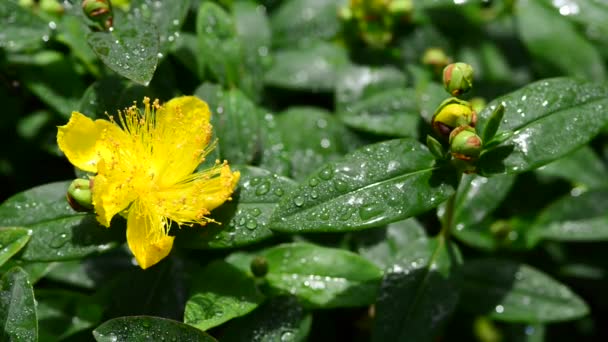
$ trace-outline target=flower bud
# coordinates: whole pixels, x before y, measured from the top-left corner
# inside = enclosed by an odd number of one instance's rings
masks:
[[[251,262],[250,267],[252,274],[257,277],[263,277],[267,274],[268,270],[268,263],[266,258],[261,256],[256,256]]]
[[[456,128],[460,126],[468,126],[475,127],[477,119],[476,113],[468,102],[453,98],[451,98],[444,101],[439,107],[433,116],[431,124],[437,135],[447,140],[451,132]]]
[[[437,71],[437,73],[448,64],[450,63],[450,59],[442,49],[438,48],[428,48],[424,53],[422,59],[422,63],[425,65],[429,65],[435,67]]]
[[[449,141],[450,143],[450,152],[454,158],[469,161],[476,160],[479,156],[482,149],[482,141],[473,128],[469,126],[460,126],[452,131]]]
[[[105,29],[109,29],[113,24],[113,19],[112,8],[110,0],[83,0],[82,4],[82,8],[84,13],[88,18],[102,26]]]
[[[93,179],[89,180],[85,179],[75,179],[70,185],[68,189],[66,197],[69,204],[75,211],[89,211],[93,209],[92,198],[92,187]]]
[[[444,86],[447,92],[454,96],[458,96],[468,91],[472,88],[473,80],[473,68],[469,65],[465,63],[453,63],[445,67],[443,71],[443,80]]]

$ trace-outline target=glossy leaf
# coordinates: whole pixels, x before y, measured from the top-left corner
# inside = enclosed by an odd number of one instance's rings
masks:
[[[203,227],[196,226],[191,228],[184,227],[180,233],[177,242],[188,248],[232,248],[259,242],[272,236],[272,232],[268,228],[269,219],[281,198],[291,191],[295,187],[295,183],[291,180],[277,175],[263,169],[252,167],[237,167],[241,173],[239,184],[232,201],[213,211],[213,218],[222,224],[210,223]]]
[[[29,240],[31,231],[27,229],[18,227],[0,227],[0,266],[7,262],[10,258],[22,249]]]
[[[393,67],[378,67],[374,68],[370,67],[353,65],[343,69],[336,80],[335,99],[336,107],[338,111],[342,111],[346,106],[351,105],[356,101],[364,99],[376,94],[392,89],[399,88],[404,88],[406,85],[406,78],[404,73]]]
[[[569,320],[581,317],[588,313],[588,308],[584,301],[580,298],[567,287],[545,274],[527,265],[508,260],[492,259],[480,259],[466,262],[463,269],[464,284],[461,303],[469,311],[479,314],[487,314],[497,320],[513,322],[536,323],[542,323]]]
[[[270,300],[262,306],[247,316],[237,319],[227,324],[225,329],[226,333],[222,337],[222,341],[240,341],[244,342],[255,341],[288,341],[296,342],[305,341],[311,326],[312,316],[304,310],[295,297],[277,297]]]
[[[340,119],[349,126],[365,132],[388,136],[399,137],[417,137],[421,119],[419,113],[416,98],[416,92],[412,89],[391,89],[345,105],[343,110],[340,114]]]
[[[2,33],[0,33],[0,48],[10,51],[15,51],[32,50],[42,45],[49,40],[51,29],[45,21],[31,11],[19,5],[17,1],[9,0],[0,2],[0,25],[2,28]]]
[[[416,245],[417,241],[427,239],[424,229],[416,219],[412,218],[389,224],[386,228],[369,230],[358,233],[355,238],[358,253],[375,264],[383,269],[387,269],[401,261],[401,257],[403,253],[407,253],[411,245]]]
[[[376,305],[376,317],[374,329],[372,335],[372,341],[431,341],[441,330],[455,308],[459,297],[459,284],[457,280],[458,268],[462,262],[460,254],[455,245],[447,244],[443,237],[432,240],[414,240],[403,252],[400,258],[386,273],[382,282]]]
[[[122,341],[131,341],[166,340],[171,340],[189,342],[211,342],[216,341],[213,337],[198,329],[182,323],[168,319],[158,317],[146,316],[131,316],[115,318],[107,321],[93,331],[93,335],[98,342]]]
[[[608,85],[589,83],[567,78],[557,78],[538,81],[492,101],[479,115],[477,130],[484,132],[488,118],[498,104],[503,104],[505,108],[504,119],[498,131],[512,131],[513,133],[506,141],[482,154],[479,162],[482,173],[518,173],[537,168],[572,152],[593,138],[608,121],[608,113],[605,109],[608,105]]]
[[[562,241],[595,241],[608,240],[608,213],[605,208],[608,204],[608,190],[602,189],[589,191],[582,194],[568,195],[558,200],[541,212],[533,227],[530,237],[533,243],[540,239],[546,239]]]
[[[102,317],[102,305],[96,302],[89,296],[74,292],[58,290],[36,290],[37,312],[39,323],[39,330],[40,340],[62,340],[76,333],[90,328],[99,323]]]
[[[184,322],[203,331],[223,323],[233,318],[245,315],[260,305],[265,297],[258,291],[253,278],[244,273],[225,261],[215,261],[206,266],[204,270],[196,275],[191,291],[191,295],[186,304],[184,316]]]
[[[279,245],[264,251],[260,255],[266,258],[268,265],[268,272],[265,278],[269,286],[275,291],[279,293],[291,294],[297,297],[308,306],[322,308],[364,306],[373,303],[383,273],[377,266],[354,253],[342,250],[301,243]]]
[[[490,227],[486,219],[502,202],[510,190],[515,180],[515,175],[499,175],[488,178],[475,175],[464,175],[461,181],[456,195],[452,231],[455,236],[469,245],[485,249],[495,249],[497,242],[490,229]]]
[[[236,86],[239,82],[239,74],[241,66],[242,54],[242,48],[240,42],[237,37],[236,27],[231,16],[227,13],[217,4],[210,2],[202,2],[199,8],[196,23],[196,29],[199,46],[198,52],[200,66],[206,65],[212,74],[217,80],[221,84],[228,86]],[[203,76],[203,69],[198,74]]]
[[[545,63],[557,69],[562,74],[584,78],[597,81],[605,81],[606,73],[604,64],[597,50],[588,40],[576,31],[575,27],[561,16],[558,10],[547,6],[541,1],[522,1],[517,3],[517,23],[521,39],[533,56],[541,63]]]
[[[179,5],[173,5],[167,2],[150,0],[133,0],[130,4],[129,21],[140,21],[150,23],[156,28],[159,34],[159,44],[161,53],[166,53],[174,42],[180,37],[180,29],[184,21],[189,9],[191,0],[186,0],[180,1]]]
[[[538,174],[543,175],[554,176],[562,178],[571,182],[576,186],[581,186],[592,189],[604,187],[608,185],[608,181],[606,177],[608,170],[602,161],[590,146],[584,146],[574,152],[566,156],[548,164],[536,170]]]
[[[3,328],[0,333],[0,337],[4,340],[25,341],[37,341],[38,337],[38,328],[35,299],[31,283],[29,282],[27,273],[18,267],[14,267],[2,276],[0,280],[0,323]]]
[[[69,182],[57,182],[37,187],[15,195],[3,203],[0,207],[0,226],[21,226],[31,230],[31,237],[29,242],[22,251],[18,258],[33,261],[44,261],[67,260],[105,251],[124,241],[124,231],[120,226],[122,221],[117,220],[112,228],[108,229],[100,226],[93,215],[85,215],[81,213],[76,213],[66,204],[65,195]]]
[[[311,107],[292,107],[276,116],[276,124],[281,136],[282,146],[289,158],[290,174],[294,179],[301,180],[314,171],[320,166],[343,155],[358,143],[344,125],[328,112],[319,108]],[[301,132],[305,134],[297,134],[293,132]]]
[[[306,50],[298,49],[286,49],[277,51],[274,56],[274,63],[267,72],[265,76],[265,84],[273,87],[315,92],[328,92],[333,91],[340,70],[348,65],[348,58],[345,49],[339,46],[324,42],[314,42]]]
[[[92,32],[88,34],[87,39],[90,46],[103,63],[118,74],[142,85],[147,86],[151,80],[156,69],[159,58],[160,47],[159,44],[159,34],[155,26],[144,20],[131,20],[126,17],[120,16],[115,18],[113,29],[107,32]]]
[[[283,46],[306,42],[312,39],[328,39],[336,35],[340,29],[340,22],[337,15],[340,4],[341,6],[346,1],[336,0],[290,0],[282,2],[279,8],[274,12],[271,18],[271,23],[273,34],[273,43],[278,46]]]
[[[282,199],[271,220],[271,229],[284,232],[335,232],[352,231],[379,226],[404,219],[416,215],[439,205],[453,193],[450,174],[442,171],[435,163],[434,156],[422,145],[413,139],[402,139],[383,142],[367,146],[348,155],[337,161],[326,164],[300,184],[298,188],[288,196]]]

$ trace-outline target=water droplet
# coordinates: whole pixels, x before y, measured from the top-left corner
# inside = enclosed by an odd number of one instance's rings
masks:
[[[289,342],[294,340],[295,338],[295,334],[291,331],[287,331],[283,332],[280,338],[280,341],[283,342]]]
[[[284,194],[284,190],[281,188],[277,188],[274,190],[274,194],[278,196],[282,196]]]
[[[50,21],[48,24],[48,25],[51,30],[55,30],[57,26],[55,22],[54,21]]]
[[[321,172],[320,170],[319,177],[324,180],[328,180],[332,178],[333,174],[333,168],[329,166],[325,167]]]
[[[318,193],[316,191],[312,191],[310,194],[310,196],[312,199],[316,199],[318,197]]]
[[[266,181],[259,185],[256,189],[255,194],[259,196],[266,194],[270,189],[270,183]]]
[[[258,208],[253,208],[251,211],[251,215],[256,216],[254,217],[258,217],[261,213],[261,210]]]
[[[255,186],[255,185],[260,184],[258,183],[262,180],[260,178],[256,177],[252,179],[250,183]],[[220,113],[219,108],[218,106],[218,113]]]
[[[314,177],[309,180],[309,185],[312,187],[314,187],[318,185],[319,184],[319,180],[316,178]]]
[[[300,196],[296,196],[293,201],[294,201],[294,204],[299,207],[300,205],[301,207],[304,203],[304,198]]]
[[[359,209],[359,215],[362,220],[368,220],[377,216],[381,215],[384,211],[385,210],[375,204],[369,204],[367,205],[361,206]]]
[[[54,248],[60,248],[64,246],[70,239],[71,235],[66,233],[62,233],[58,235],[57,235],[50,241],[49,245]]]
[[[252,230],[257,228],[257,221],[253,219],[249,219],[246,224],[246,228]]]
[[[340,180],[336,180],[335,182],[334,180],[334,188],[338,191],[343,192],[347,190],[348,188],[348,184],[345,182]]]
[[[504,312],[504,307],[501,305],[497,305],[495,308],[496,313],[500,313],[499,314]]]

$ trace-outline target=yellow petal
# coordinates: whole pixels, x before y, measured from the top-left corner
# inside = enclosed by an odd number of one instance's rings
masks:
[[[97,216],[97,220],[104,226],[109,227],[112,217],[118,213],[124,210],[136,199],[137,195],[134,189],[135,180],[130,178],[131,174],[127,172],[108,165],[104,158],[98,162],[99,173],[95,176],[93,184],[93,205]]]
[[[160,212],[164,216],[179,224],[188,223],[195,223],[204,224],[209,220],[208,216],[210,211],[218,207],[230,199],[240,177],[240,173],[231,171],[229,165],[223,164],[203,172],[192,175],[190,180],[159,191],[154,195],[159,199],[153,202],[156,211]]]
[[[73,112],[69,121],[66,125],[58,127],[57,141],[60,148],[72,164],[85,171],[92,172],[97,172],[97,164],[100,159],[107,157],[112,154],[112,148],[102,143],[100,137],[105,134],[114,135],[124,135],[124,133],[119,127],[108,121],[104,120],[93,120],[78,112]]]
[[[209,122],[211,114],[208,105],[203,101],[193,96],[182,96],[171,100],[157,110],[156,115],[155,129],[152,149],[154,153],[152,162],[157,173],[157,178],[161,187],[172,185],[192,173],[200,163],[204,156],[211,137],[211,126]]]
[[[157,263],[170,253],[173,243],[174,237],[165,234],[165,227],[166,221],[160,216],[150,211],[146,205],[137,200],[129,210],[127,222],[127,240],[129,247],[138,263],[141,268],[145,269]]]

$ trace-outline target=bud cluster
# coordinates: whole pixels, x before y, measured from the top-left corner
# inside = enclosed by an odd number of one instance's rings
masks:
[[[436,110],[431,123],[433,131],[439,139],[449,146],[449,156],[453,157],[454,164],[465,172],[475,172],[475,163],[479,157],[483,146],[482,139],[478,136],[475,128],[477,121],[477,114],[470,102],[454,97],[449,97]],[[443,81],[446,91],[453,96],[459,96],[472,89],[473,70],[470,65],[463,63],[455,63],[445,66],[443,73]],[[432,152],[443,158],[447,157],[445,153],[438,152],[442,144],[430,136],[427,141]]]

